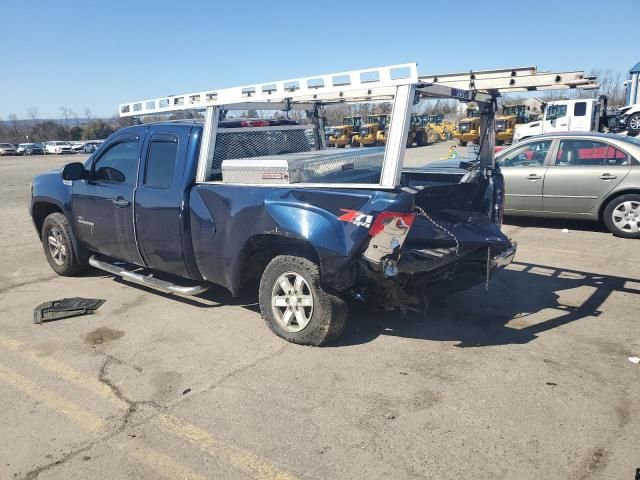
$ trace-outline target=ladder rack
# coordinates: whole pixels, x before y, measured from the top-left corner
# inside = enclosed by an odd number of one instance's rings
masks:
[[[595,77],[585,75],[583,71],[574,71],[554,73],[550,72],[538,72],[536,66],[507,69],[476,71],[472,71],[465,73],[456,73],[420,76],[419,81],[427,83],[461,89],[487,91],[495,91],[499,93],[578,88],[585,89],[598,89]]]
[[[397,86],[418,83],[417,63],[402,64],[285,80],[197,92],[181,95],[156,98],[120,104],[119,113],[121,117],[155,114],[196,109],[201,110],[213,106],[223,106],[227,109],[264,109],[267,102],[272,109],[313,109],[313,104],[319,102],[326,103],[360,99],[367,101],[378,99],[393,99]]]

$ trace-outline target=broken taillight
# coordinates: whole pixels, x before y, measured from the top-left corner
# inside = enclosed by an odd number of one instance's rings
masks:
[[[377,235],[393,222],[395,228],[401,231],[406,230],[405,235],[413,224],[415,217],[415,213],[409,213],[387,212],[386,211],[380,213],[376,218],[369,231],[369,235],[373,236]]]

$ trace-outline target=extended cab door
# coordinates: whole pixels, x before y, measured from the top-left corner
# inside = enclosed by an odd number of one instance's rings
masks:
[[[508,150],[498,156],[497,162],[503,174],[505,183],[505,213],[520,214],[531,212],[543,212],[543,206],[542,198],[543,192],[543,186],[547,169],[546,162],[553,143],[553,139],[537,140],[526,141],[516,147]]]
[[[73,215],[74,229],[79,240],[91,250],[118,259],[138,264],[142,263],[136,244],[133,217],[133,200],[134,190],[137,180],[138,165],[144,129],[127,129],[127,131],[110,139],[99,151],[92,160],[90,167],[90,179],[80,180],[73,182],[71,205]]]
[[[147,265],[157,270],[185,277],[189,277],[185,262],[183,243],[189,244],[190,240],[188,232],[188,198],[186,194],[186,187],[191,185],[191,179],[185,179],[185,166],[191,127],[183,125],[152,125],[147,132],[135,201],[136,230],[141,253]]]
[[[573,137],[561,139],[553,160],[547,171],[544,185],[543,198],[544,210],[548,212],[578,214],[597,214],[596,208],[602,198],[620,183],[629,172],[631,167],[631,159],[629,155],[607,142],[588,138]]]

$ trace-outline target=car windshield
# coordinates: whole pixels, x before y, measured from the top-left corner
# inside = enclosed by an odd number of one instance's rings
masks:
[[[64,142],[59,141],[54,143],[56,144],[54,145],[65,146],[69,146],[69,143],[68,142]]]
[[[13,148],[13,145],[5,143],[1,143],[3,144],[0,144],[0,147],[7,148]]]

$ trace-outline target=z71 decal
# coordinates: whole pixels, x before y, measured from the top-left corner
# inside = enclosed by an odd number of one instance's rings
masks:
[[[373,215],[368,215],[362,212],[346,209],[340,209],[341,212],[345,212],[344,214],[338,217],[339,220],[350,223],[361,227],[370,228],[373,219]]]

